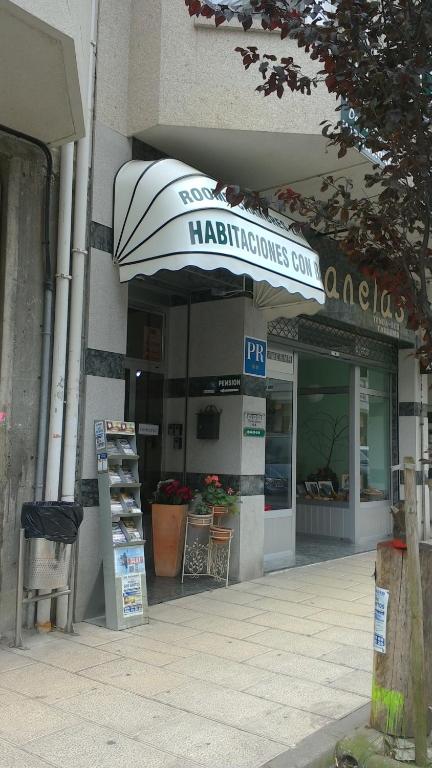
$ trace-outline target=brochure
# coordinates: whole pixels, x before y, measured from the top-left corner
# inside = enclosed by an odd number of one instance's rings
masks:
[[[141,540],[141,535],[139,531],[136,527],[133,519],[123,519],[121,522],[121,527],[128,539],[132,541],[135,540]]]
[[[127,538],[122,528],[118,522],[112,522],[112,539],[114,544],[123,543],[127,542]]]

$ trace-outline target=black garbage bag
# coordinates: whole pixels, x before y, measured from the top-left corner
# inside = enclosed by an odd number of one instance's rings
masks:
[[[76,541],[79,527],[83,519],[83,507],[76,502],[50,501],[40,501],[23,503],[21,515],[21,526],[25,529],[25,538],[44,538],[50,541],[72,544]]]

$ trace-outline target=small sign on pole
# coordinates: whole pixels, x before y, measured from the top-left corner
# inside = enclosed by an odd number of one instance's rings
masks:
[[[387,615],[389,596],[389,590],[381,588],[377,586],[375,590],[375,612],[374,635],[374,651],[385,654],[386,650]]]

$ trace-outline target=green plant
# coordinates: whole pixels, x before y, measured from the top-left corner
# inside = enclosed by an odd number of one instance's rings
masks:
[[[238,493],[230,487],[226,488],[223,487],[218,475],[207,475],[204,479],[204,486],[202,492],[202,497],[208,506],[223,506],[228,508],[231,513],[236,512],[239,499]]]
[[[209,506],[204,500],[201,493],[196,490],[188,508],[190,513],[196,515],[206,515],[210,514]]]

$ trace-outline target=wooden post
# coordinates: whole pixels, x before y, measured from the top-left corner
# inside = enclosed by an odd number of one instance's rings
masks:
[[[425,677],[425,665],[423,623],[423,603],[421,579],[416,491],[416,475],[414,458],[404,457],[405,514],[407,551],[407,566],[408,600],[411,616],[411,632],[410,665],[413,703],[413,716],[415,747],[415,761],[418,766],[427,766],[427,707]]]

